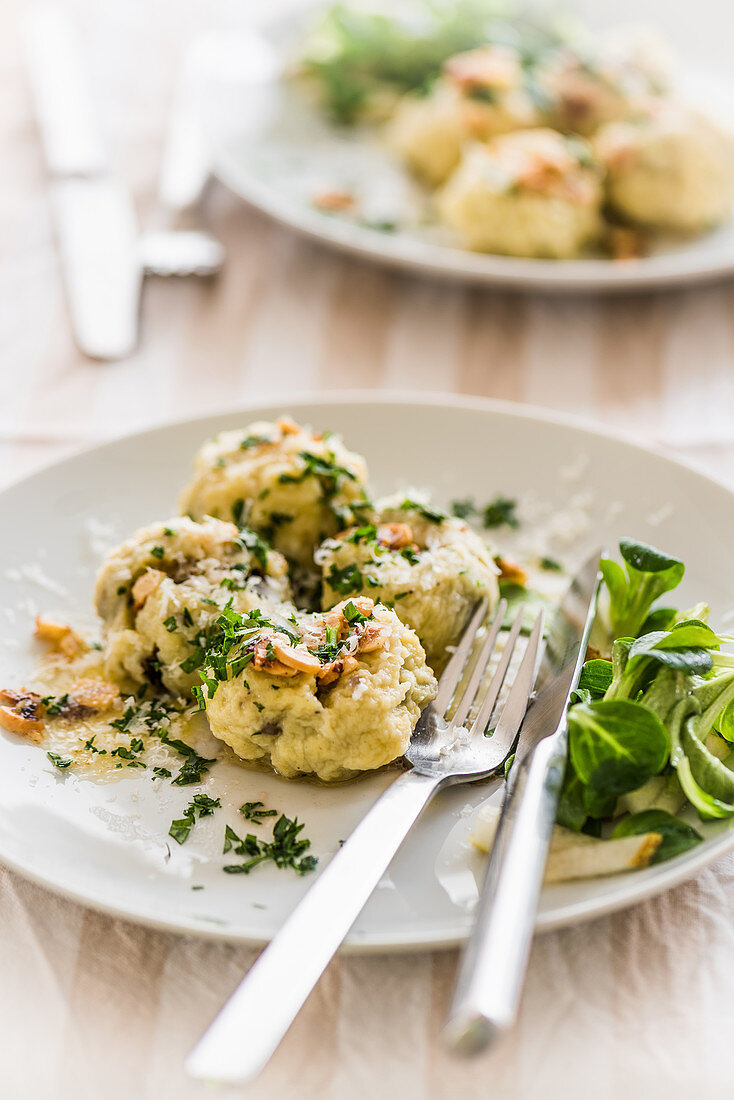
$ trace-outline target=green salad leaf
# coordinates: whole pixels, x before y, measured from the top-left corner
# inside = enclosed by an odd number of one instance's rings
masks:
[[[658,774],[668,761],[669,741],[665,727],[657,716],[644,705],[626,700],[599,701],[575,705],[569,712],[569,756],[574,772],[585,788],[584,798],[587,810],[593,817],[604,817],[612,813],[618,796],[639,787],[652,776]]]
[[[654,862],[674,856],[700,842],[699,833],[672,815],[686,799],[703,821],[734,817],[734,752],[727,747],[734,742],[734,655],[722,651],[722,645],[732,640],[716,633],[708,624],[709,608],[704,602],[684,611],[671,607],[653,609],[655,599],[678,586],[685,572],[681,560],[644,543],[623,538],[619,547],[623,565],[608,558],[602,562],[602,575],[609,593],[609,618],[613,635],[609,658],[595,656],[585,662],[569,711],[569,754],[556,820],[566,827],[594,835],[615,837],[658,831],[664,836]]]
[[[652,859],[651,863],[659,863],[691,849],[701,842],[703,838],[692,826],[661,809],[652,809],[624,817],[615,827],[612,833],[612,838],[640,835],[651,832],[661,833],[663,841]]]
[[[338,123],[349,124],[357,122],[380,93],[399,94],[407,91],[422,92],[429,90],[445,61],[456,53],[489,43],[512,45],[519,50],[529,81],[533,65],[548,50],[561,42],[564,34],[549,17],[542,20],[515,12],[510,19],[506,17],[507,5],[500,0],[423,0],[412,4],[396,6],[396,11],[337,3],[327,8],[304,43],[300,65],[302,72],[316,83],[326,110]]]
[[[578,701],[587,703],[603,698],[611,686],[613,678],[613,666],[611,661],[606,659],[592,659],[584,663],[575,693]]]
[[[677,587],[684,575],[685,567],[681,561],[647,544],[623,537],[619,545],[624,566],[610,559],[602,559],[601,571],[610,596],[610,626],[614,637],[638,636],[650,612],[652,605],[661,595]]]

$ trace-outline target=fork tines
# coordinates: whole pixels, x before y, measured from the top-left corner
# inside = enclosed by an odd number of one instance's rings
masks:
[[[452,726],[464,725],[475,703],[480,700],[479,708],[470,727],[470,734],[484,733],[488,727],[507,676],[523,623],[525,606],[520,606],[511,624],[495,671],[487,683],[487,671],[494,655],[507,612],[507,600],[501,599],[491,620],[487,625],[485,636],[477,649],[475,642],[485,620],[487,609],[487,600],[480,601],[474,611],[455,651],[440,678],[437,696],[434,703],[437,713],[448,716],[451,701],[456,697],[455,706],[450,718]],[[538,618],[533,628],[527,646],[528,660],[524,662],[530,670],[530,676],[534,673],[542,627],[542,617]],[[516,681],[529,679],[527,675],[521,677],[519,670]]]

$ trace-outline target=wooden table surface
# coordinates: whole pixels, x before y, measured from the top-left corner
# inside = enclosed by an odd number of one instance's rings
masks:
[[[4,483],[85,444],[169,419],[234,407],[240,402],[350,389],[442,391],[484,395],[575,413],[633,433],[734,483],[734,284],[609,299],[521,296],[412,278],[341,256],[279,228],[215,184],[206,198],[205,219],[227,247],[227,266],[216,283],[152,281],[145,287],[141,349],[125,363],[101,364],[81,358],[71,341],[53,239],[43,165],[21,64],[17,27],[20,0],[8,0],[0,13],[1,120],[0,235],[4,257],[0,278],[0,478]],[[729,1038],[734,1018],[734,857],[662,897],[587,926],[545,935],[535,943],[520,1023],[501,1050],[476,1062],[454,1063],[439,1049],[438,1034],[455,964],[454,953],[337,958],[259,1084],[234,1096],[331,1100],[464,1098],[603,1100],[613,1097],[721,1098],[734,1094]],[[186,1100],[215,1094],[185,1080],[181,1067],[183,1053],[254,958],[253,951],[150,931],[85,910],[0,869],[0,1095],[8,1100]],[[80,0],[69,5],[80,21],[117,170],[133,185],[142,221],[153,223],[156,174],[178,47],[212,14],[204,0],[109,3]]]

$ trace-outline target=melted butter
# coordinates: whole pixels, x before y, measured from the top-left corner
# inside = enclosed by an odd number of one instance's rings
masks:
[[[107,711],[81,719],[47,716],[44,721],[44,731],[36,743],[41,751],[54,753],[72,761],[68,771],[100,783],[115,782],[129,775],[147,774],[154,778],[153,768],[167,768],[175,778],[186,758],[169,747],[138,718],[134,719],[127,730],[122,731],[110,724],[121,718],[129,706],[144,712],[146,703],[161,704],[167,708],[171,707],[171,698],[163,693],[141,700],[122,692],[118,701]],[[160,723],[170,739],[183,741],[203,757],[235,765],[246,770],[272,775],[278,773],[265,761],[245,761],[212,734],[204,715],[190,709],[181,712],[169,708],[166,721]],[[93,650],[71,661],[52,654],[40,664],[32,681],[27,686],[42,696],[60,697],[72,691],[80,679],[108,682],[103,675],[103,665],[99,651]],[[338,787],[358,782],[367,773],[357,772],[337,781],[327,782],[310,775],[288,777],[289,781],[319,787]],[[143,741],[143,749],[134,756],[147,767],[130,766],[131,762],[112,753],[121,747],[127,750],[135,737]],[[401,759],[376,770],[395,771],[405,766]]]
[[[199,715],[171,709],[169,698],[161,694],[142,701],[122,693],[111,709],[83,718],[65,718],[61,716],[47,716],[44,721],[44,731],[36,744],[45,752],[52,752],[72,761],[69,770],[98,782],[116,781],[131,773],[147,773],[153,777],[153,769],[158,766],[166,768],[175,776],[186,759],[167,745],[144,723],[145,703],[164,705],[168,713],[163,721],[151,723],[157,728],[163,728],[170,739],[183,741],[208,760],[218,756],[220,743],[213,738]],[[33,690],[44,696],[60,697],[71,692],[80,679],[108,682],[104,677],[99,652],[93,651],[70,662],[56,656],[49,657],[40,665],[31,685]],[[117,748],[130,749],[131,741],[137,738],[143,742],[143,749],[133,755],[146,767],[136,766],[134,762],[113,754]],[[137,715],[126,730],[120,730],[110,723],[120,719],[129,707],[135,708]]]

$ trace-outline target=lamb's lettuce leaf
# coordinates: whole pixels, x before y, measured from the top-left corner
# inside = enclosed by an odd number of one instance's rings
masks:
[[[660,833],[664,839],[650,862],[655,863],[662,862],[695,847],[704,838],[689,824],[661,809],[650,809],[639,813],[628,815],[620,820],[611,834],[613,838],[637,835],[653,832]]]
[[[573,771],[584,787],[584,804],[589,815],[597,818],[611,815],[619,795],[636,789],[663,769],[669,757],[669,739],[664,725],[654,713],[641,704],[627,700],[602,700],[573,706],[569,712],[569,757]]]
[[[684,575],[685,567],[681,561],[649,545],[624,537],[619,545],[624,567],[611,559],[602,559],[601,569],[610,597],[609,619],[613,637],[627,636],[638,637],[655,601],[664,593],[677,587]]]

